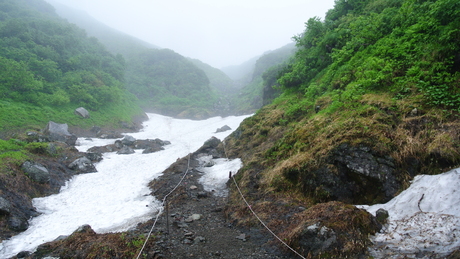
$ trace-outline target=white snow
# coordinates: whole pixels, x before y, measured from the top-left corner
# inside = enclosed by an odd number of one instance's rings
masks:
[[[159,209],[159,201],[150,195],[150,190],[146,185],[179,158],[197,150],[205,141],[214,136],[222,140],[233,131],[215,133],[216,129],[226,125],[230,126],[234,130],[239,126],[240,122],[248,116],[233,116],[224,118],[218,117],[200,121],[175,119],[168,117],[149,113],[149,118],[141,132],[129,134],[137,139],[153,139],[157,138],[170,141],[171,145],[165,146],[165,150],[150,154],[142,154],[142,150],[137,150],[135,154],[127,155],[118,155],[114,153],[106,153],[103,160],[96,165],[98,173],[84,174],[73,177],[61,190],[59,194],[33,200],[34,205],[41,215],[30,220],[30,227],[24,232],[5,241],[0,244],[0,258],[11,257],[22,251],[34,251],[40,244],[51,241],[62,235],[69,235],[81,225],[88,224],[98,233],[117,232],[126,230],[150,219]],[[93,146],[100,146],[113,143],[115,140],[92,139],[94,140],[78,139],[80,146],[76,147],[81,151],[85,151]],[[242,163],[239,159],[231,161],[218,161],[217,165],[225,171],[227,179],[229,170],[238,170]],[[206,188],[214,188],[221,191],[222,181],[219,177],[211,176],[206,182]],[[218,174],[213,169],[212,174]]]
[[[432,258],[442,258],[460,247],[460,168],[438,175],[420,175],[415,177],[409,188],[387,203],[369,206],[363,205],[358,207],[364,208],[374,215],[378,209],[383,208],[389,212],[389,222],[381,231],[371,238],[374,244],[370,251],[375,258],[400,258],[404,256],[411,258],[421,257]],[[433,253],[437,257],[430,257]]]
[[[229,179],[229,171],[234,175],[242,166],[242,161],[239,159],[230,160],[223,158],[217,159],[213,159],[209,157],[205,157],[200,159],[206,163],[211,163],[214,165],[210,167],[203,167],[199,170],[205,174],[198,180],[203,186],[206,191],[212,192],[217,196],[223,197],[227,196],[228,192],[226,187],[226,183]]]

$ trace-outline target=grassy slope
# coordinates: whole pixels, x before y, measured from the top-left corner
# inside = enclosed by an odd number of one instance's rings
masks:
[[[279,80],[284,87],[284,94],[269,105],[258,111],[256,115],[244,121],[240,127],[226,142],[227,152],[234,157],[242,157],[245,166],[236,177],[253,208],[274,229],[291,244],[308,255],[312,251],[298,244],[302,231],[311,223],[321,210],[315,204],[334,200],[321,185],[312,186],[308,184],[310,180],[326,176],[320,172],[338,173],[341,169],[329,159],[342,143],[354,147],[365,146],[381,157],[389,157],[394,161],[395,175],[403,190],[416,173],[437,174],[460,166],[460,123],[458,107],[451,103],[458,103],[459,66],[454,53],[460,49],[458,42],[459,32],[454,25],[459,23],[456,16],[443,17],[441,21],[429,20],[437,13],[454,9],[456,2],[447,0],[430,3],[383,1],[362,1],[363,5],[351,7],[346,5],[358,2],[337,1],[335,9],[329,12],[325,23],[314,20],[309,21],[305,35],[298,43],[305,51],[297,52],[297,59]],[[254,220],[242,203],[237,192],[233,189],[227,211],[230,217],[244,224],[256,224]],[[324,257],[365,254],[366,236],[356,237],[357,243],[342,246]],[[360,201],[368,203],[385,201],[378,186],[370,186],[373,193],[361,193]],[[335,223],[362,233],[368,231],[350,225],[343,218]],[[290,211],[297,206],[309,208],[306,213],[297,213]],[[417,9],[410,24],[407,19],[398,20]],[[444,49],[438,41],[449,37]],[[432,23],[429,30],[423,30],[427,20]],[[393,23],[394,28],[384,28],[390,19]],[[411,46],[419,44],[416,50],[405,46],[409,41]],[[395,60],[395,55],[413,57]],[[331,33],[324,33],[333,22]],[[293,218],[286,220],[286,215],[294,214]],[[371,40],[374,44],[366,44],[365,40]],[[320,111],[316,113],[315,106],[320,106]],[[309,213],[316,216],[302,217]],[[329,226],[327,220],[323,225]]]

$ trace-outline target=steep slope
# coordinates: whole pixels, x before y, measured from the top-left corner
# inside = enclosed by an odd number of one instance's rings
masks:
[[[96,39],[87,37],[86,33],[77,27],[63,20],[56,15],[52,6],[41,0],[26,1],[22,0],[16,1],[7,0],[0,3],[0,91],[2,111],[0,115],[0,131],[13,130],[18,128],[42,126],[49,120],[54,120],[67,122],[71,125],[79,125],[85,127],[96,125],[110,125],[118,127],[121,120],[130,121],[132,116],[141,112],[139,108],[135,103],[135,97],[127,92],[123,84],[124,72],[124,59],[120,56],[115,56],[108,52]],[[73,109],[82,106],[91,111],[91,118],[84,120],[78,120],[73,113]]]
[[[367,254],[367,247],[370,243],[366,236],[372,232],[371,224],[363,221],[356,225],[361,216],[347,217],[345,204],[372,204],[387,201],[406,188],[416,174],[437,174],[460,166],[460,122],[459,117],[460,83],[460,7],[458,1],[442,0],[434,2],[409,0],[403,1],[382,0],[349,1],[341,0],[327,13],[325,21],[313,18],[307,22],[305,32],[296,39],[298,49],[293,60],[282,70],[277,81],[283,91],[281,96],[247,120],[224,143],[230,157],[242,157],[245,167],[235,176],[239,185],[252,207],[280,237],[305,256],[317,258],[356,257]],[[255,220],[241,201],[238,193],[232,184],[231,204],[227,208],[228,216],[243,224],[253,224]],[[292,208],[305,207],[305,211],[297,212]]]

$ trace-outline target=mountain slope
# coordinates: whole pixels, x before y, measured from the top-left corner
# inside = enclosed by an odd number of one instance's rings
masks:
[[[2,111],[1,116],[1,130],[10,130],[38,125],[43,125],[49,120],[68,121],[69,124],[82,126],[112,124],[120,120],[130,121],[133,115],[141,112],[135,101],[134,96],[128,93],[123,85],[124,71],[124,61],[122,57],[116,57],[106,50],[96,39],[87,37],[86,33],[74,25],[68,23],[57,16],[52,6],[41,0],[26,1],[22,0],[17,1],[5,0],[0,3],[0,67],[0,91]],[[73,109],[82,106],[92,111],[92,118],[82,121],[74,120]]]
[[[315,258],[344,257],[356,257],[366,255],[370,243],[367,237],[373,228],[358,215],[352,220],[345,220],[346,204],[373,204],[387,201],[406,188],[416,174],[437,174],[460,166],[460,122],[459,117],[460,83],[460,7],[458,1],[442,0],[436,2],[407,0],[403,1],[382,0],[350,1],[341,0],[327,13],[325,21],[313,18],[306,23],[306,30],[296,40],[298,49],[293,60],[282,70],[277,80],[283,92],[273,103],[263,108],[245,122],[226,142],[227,153],[233,157],[242,157],[245,167],[235,177],[251,205],[276,232],[298,251]],[[232,186],[231,204],[227,210],[229,216],[241,223],[254,223],[254,219],[241,204],[239,194]],[[321,243],[309,238],[320,234]],[[327,243],[331,234],[337,237],[333,243]],[[299,207],[307,209],[300,212],[292,210]]]

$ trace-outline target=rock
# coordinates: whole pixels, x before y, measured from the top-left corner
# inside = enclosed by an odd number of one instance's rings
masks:
[[[304,229],[298,242],[299,242],[300,247],[309,248],[309,250],[313,255],[317,255],[323,252],[331,250],[339,245],[337,240],[337,236],[335,232],[331,229],[330,229],[325,226],[321,226],[319,222],[311,225]]]
[[[15,256],[18,258],[25,258],[31,255],[32,254],[28,251],[23,251],[19,253]]]
[[[85,156],[77,159],[68,165],[69,168],[73,170],[77,170],[81,172],[88,173],[97,172],[97,170],[93,164],[92,163],[90,159]]]
[[[136,141],[137,140],[133,137],[129,135],[126,135],[121,141],[122,144],[125,145],[130,146],[134,146],[134,145]]]
[[[246,235],[245,234],[241,234],[238,236],[236,236],[236,239],[242,240],[244,243],[246,240]]]
[[[75,145],[77,138],[75,135],[69,133],[68,130],[68,125],[66,124],[59,124],[52,121],[49,121],[43,132],[47,137],[50,141],[55,141],[67,143],[69,145]]]
[[[120,133],[115,131],[102,131],[102,130],[98,132],[96,136],[99,138],[106,139],[116,139],[121,138],[124,136]]]
[[[415,117],[415,116],[419,115],[417,114],[419,113],[417,108],[414,108],[410,113],[410,115]]]
[[[157,152],[163,150],[164,150],[164,148],[160,146],[156,147],[149,147],[145,149],[145,150],[141,153],[146,154]]]
[[[48,170],[42,165],[38,163],[34,163],[29,161],[27,161],[22,164],[21,168],[28,177],[32,180],[42,184],[47,183],[50,181],[50,174]]]
[[[10,202],[4,198],[0,196],[0,215],[5,215],[10,214],[12,206]]]
[[[208,197],[208,193],[203,191],[204,192],[198,192],[197,194],[197,198],[207,198]]]
[[[7,223],[9,228],[15,231],[17,231],[21,232],[27,230],[28,226],[29,226],[28,221],[27,219],[21,217],[15,216],[10,216]]]
[[[375,215],[377,222],[378,222],[383,225],[387,223],[387,220],[389,216],[389,214],[387,210],[381,208],[376,211],[376,217]]]
[[[225,125],[222,127],[217,129],[216,132],[216,133],[223,132],[230,130],[232,129],[227,125]]]
[[[75,114],[82,117],[83,118],[88,118],[90,117],[89,113],[85,108],[81,107],[80,107],[75,110]]]
[[[131,148],[127,146],[122,147],[118,152],[117,150],[117,154],[132,154],[136,152]]]
[[[194,185],[193,185],[191,186],[190,187],[191,190],[196,190],[198,187]]]
[[[195,221],[199,220],[203,217],[202,216],[201,214],[193,214],[191,217],[192,220]]]
[[[83,225],[77,228],[73,233],[73,234],[76,233],[83,233],[96,234],[96,232],[92,229],[90,225],[86,224],[84,225]]]
[[[93,162],[100,162],[103,158],[102,154],[98,152],[87,152],[85,156],[90,160]]]

